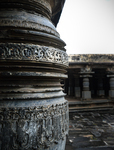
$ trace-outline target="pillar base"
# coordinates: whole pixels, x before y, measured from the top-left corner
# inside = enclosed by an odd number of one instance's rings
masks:
[[[112,98],[114,98],[114,90],[109,90],[109,96]]]
[[[82,91],[82,99],[91,99],[91,91]]]

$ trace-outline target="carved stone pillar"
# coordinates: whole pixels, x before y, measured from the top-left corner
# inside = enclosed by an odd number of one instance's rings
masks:
[[[0,150],[64,150],[65,148],[66,134],[68,134],[68,120],[69,122],[68,113],[68,104],[64,97],[65,94],[62,91],[60,80],[66,78],[65,70],[68,65],[68,58],[64,48],[65,44],[60,38],[53,24],[53,22],[56,26],[56,22],[62,8],[64,0],[22,0],[0,0],[0,69],[1,67],[0,76]]]
[[[110,85],[109,96],[112,98],[114,98],[114,74],[113,77],[110,78]]]
[[[106,76],[110,78],[109,82],[110,86],[109,95],[110,98],[114,98],[114,75],[108,75]]]
[[[99,77],[101,78],[98,78],[97,83],[98,89],[97,87],[98,91],[97,89],[97,95],[101,97],[104,97],[105,95],[105,93],[103,83],[103,78]]]
[[[110,67],[112,68],[107,68],[107,73],[108,73],[107,77],[111,78],[109,80],[110,88],[109,93],[109,97],[112,99],[114,99],[114,67]]]
[[[83,76],[83,88],[82,95],[82,99],[91,99],[91,92],[89,88],[89,78],[87,78],[91,76]]]
[[[80,77],[83,77],[83,88],[82,95],[82,99],[91,99],[91,92],[89,88],[89,78],[93,76],[89,74],[93,74],[95,72],[92,72],[92,68],[88,66],[84,67],[86,68],[81,68],[81,70],[80,75],[81,73]]]

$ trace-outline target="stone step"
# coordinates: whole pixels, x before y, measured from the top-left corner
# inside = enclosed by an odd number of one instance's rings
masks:
[[[113,100],[105,99],[97,99],[85,100],[81,101],[83,100],[79,100],[72,98],[70,98],[66,97],[66,98],[69,102],[69,108],[70,112],[74,112],[77,111],[75,112],[80,111],[87,111],[102,110],[113,109],[114,105],[114,104]]]
[[[91,106],[87,107],[88,106],[82,107],[69,107],[69,112],[77,112],[90,111],[94,111],[99,110],[97,111],[103,110],[107,110],[112,109],[113,111],[114,107],[113,105],[103,105],[105,106],[100,105],[102,106],[97,106],[91,107],[93,106],[89,107]]]
[[[113,103],[113,101],[112,100],[104,99],[99,99],[95,100],[83,101],[79,100],[81,101],[74,101],[76,100],[71,101],[67,100],[69,101],[69,105],[74,105],[74,104],[78,105],[82,105],[93,104],[98,104],[109,103]]]
[[[74,148],[73,150],[114,150],[114,147],[93,147],[95,148],[91,147],[89,148]],[[66,147],[66,150],[71,150],[73,149],[67,149]]]

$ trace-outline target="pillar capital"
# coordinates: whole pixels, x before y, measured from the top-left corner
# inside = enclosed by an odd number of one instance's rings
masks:
[[[114,75],[114,66],[110,67],[108,67],[106,71],[107,71],[107,75],[108,73],[110,76],[110,74]]]
[[[92,67],[88,65],[86,65],[86,66],[80,69],[80,74],[93,74],[95,72],[92,71]]]

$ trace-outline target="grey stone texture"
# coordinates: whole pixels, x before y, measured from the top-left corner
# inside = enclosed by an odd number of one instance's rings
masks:
[[[66,150],[114,150],[114,110],[108,110],[106,111],[100,111],[86,112],[70,113],[70,118],[69,131],[69,135],[67,138]]]

